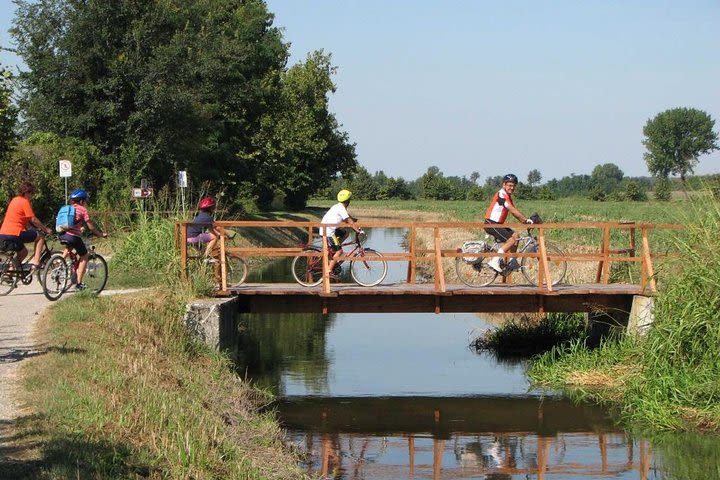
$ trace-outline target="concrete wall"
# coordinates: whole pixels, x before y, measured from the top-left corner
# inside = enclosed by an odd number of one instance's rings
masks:
[[[237,297],[225,298],[201,299],[187,305],[184,323],[191,333],[208,345],[214,348],[233,351],[237,348],[239,335],[238,326],[238,301]]]
[[[598,345],[601,339],[609,336],[618,335],[625,333],[632,335],[644,335],[650,327],[654,319],[653,309],[654,307],[654,298],[640,295],[634,295],[630,311],[618,310],[592,312],[587,314],[588,343],[593,346]]]

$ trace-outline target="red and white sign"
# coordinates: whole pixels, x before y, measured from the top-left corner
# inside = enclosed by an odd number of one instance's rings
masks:
[[[60,177],[71,177],[72,175],[72,165],[70,161],[68,160],[60,160],[59,163],[59,171]]]

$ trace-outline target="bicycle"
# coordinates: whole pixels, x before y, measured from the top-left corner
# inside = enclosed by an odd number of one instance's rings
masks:
[[[457,256],[455,262],[456,272],[460,281],[466,285],[473,287],[480,287],[492,284],[498,276],[505,277],[519,270],[531,285],[537,286],[539,276],[539,257],[527,256],[520,257],[520,263],[514,258],[507,262],[501,261],[502,272],[498,272],[487,264],[491,257],[469,256]],[[545,240],[545,246],[548,257],[549,276],[552,285],[556,285],[564,279],[567,271],[567,261],[552,257],[564,257],[564,253],[559,247]],[[465,242],[458,252],[467,253],[482,253],[497,252],[502,243],[496,241],[488,233],[483,240]],[[540,249],[537,237],[531,233],[531,228],[527,228],[528,234],[518,239],[518,253],[538,253]]]
[[[33,279],[33,273],[38,281],[42,283],[42,270],[52,255],[57,252],[53,250],[49,243],[50,239],[57,236],[52,235],[46,235],[43,250],[40,257],[40,261],[37,267],[33,269],[26,262],[19,266],[16,258],[17,254],[17,250],[0,250],[0,296],[7,295],[18,286],[18,282],[27,285],[31,284]]]
[[[55,301],[62,297],[72,284],[77,282],[77,268],[81,259],[74,250],[70,250],[66,258],[65,253],[56,253],[52,255],[43,269],[42,275],[43,292],[48,300]],[[89,254],[88,263],[83,280],[89,291],[98,294],[105,288],[108,276],[108,269],[106,260],[95,251],[95,246],[85,241]]]
[[[370,287],[381,283],[386,277],[388,268],[387,261],[382,259],[382,254],[370,248],[363,247],[362,243],[366,240],[367,236],[363,230],[355,235],[354,240],[350,240],[340,245],[344,256],[363,259],[350,262],[350,273],[353,279],[358,285]],[[294,257],[291,267],[293,277],[301,285],[310,287],[319,285],[323,278],[323,259],[322,248],[309,245],[303,249],[302,255]],[[331,278],[335,279],[340,277],[343,261],[339,260],[334,267]],[[353,246],[345,256],[344,247]],[[320,238],[324,241],[324,237]]]
[[[246,281],[249,271],[247,262],[244,258],[232,253],[226,253],[225,258],[227,286],[237,286],[242,284]],[[194,250],[195,255],[189,255],[187,259],[195,259],[199,261],[206,261],[214,266],[215,275],[219,278],[221,268],[217,258],[211,257],[205,257],[204,253],[207,244],[200,242],[194,242],[187,245]],[[225,235],[228,240],[232,240],[236,236],[236,232],[232,230],[225,230]]]

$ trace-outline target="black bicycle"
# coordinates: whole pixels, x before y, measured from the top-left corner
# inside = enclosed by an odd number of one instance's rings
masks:
[[[43,294],[51,301],[58,300],[69,288],[72,284],[77,282],[77,268],[81,259],[72,249],[67,257],[62,253],[55,253],[50,257],[42,271],[43,285]],[[83,280],[88,290],[96,294],[100,293],[106,285],[108,277],[108,267],[105,259],[95,251],[95,247],[86,241],[89,257],[88,262]]]
[[[4,248],[0,252],[0,296],[6,296],[20,284],[27,285],[31,284],[34,275],[41,284],[43,280],[41,274],[43,269],[53,254],[57,253],[50,244],[50,240],[58,238],[55,234],[45,235],[45,241],[43,250],[40,257],[40,262],[36,268],[33,268],[27,263],[20,264],[17,258],[18,251],[12,248],[8,249],[9,245],[3,243],[0,247]]]

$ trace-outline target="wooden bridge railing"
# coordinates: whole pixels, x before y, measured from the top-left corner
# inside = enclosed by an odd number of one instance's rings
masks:
[[[584,222],[580,223],[551,223],[539,224],[532,227],[538,241],[539,251],[535,253],[506,252],[504,257],[534,257],[539,259],[538,290],[553,291],[552,282],[545,281],[548,277],[549,261],[557,260],[571,262],[598,262],[595,283],[608,284],[610,275],[610,265],[614,262],[641,263],[640,284],[643,291],[656,292],[654,259],[663,255],[651,252],[649,235],[651,231],[683,229],[683,225],[669,224],[643,224],[628,222]],[[408,250],[403,252],[382,252],[384,261],[408,261],[406,283],[415,284],[419,263],[434,263],[434,284],[436,292],[441,293],[446,291],[447,284],[442,259],[463,256],[490,257],[499,255],[495,252],[483,253],[473,253],[461,252],[458,245],[451,248],[443,248],[443,240],[448,231],[461,229],[464,236],[459,242],[485,237],[483,222],[413,222],[369,221],[357,223],[360,228],[397,228],[406,229]],[[603,234],[599,251],[588,253],[574,252],[561,255],[549,255],[546,248],[547,231],[562,230],[566,232],[576,230],[599,230]],[[279,247],[241,247],[228,245],[224,236],[218,241],[220,265],[220,294],[228,294],[225,254],[233,254],[245,257],[281,257],[302,255],[303,245]],[[301,229],[307,232],[308,244],[312,244],[320,227],[332,225],[306,221],[217,221],[216,224],[223,233],[227,229]],[[182,273],[186,276],[188,259],[187,228],[191,221],[176,222],[175,232],[176,242],[180,251]],[[322,292],[328,295],[331,291],[328,270],[329,254],[326,242],[321,242],[323,258],[323,275]],[[611,234],[615,231],[626,231],[628,235],[628,244],[622,248],[611,248]],[[421,230],[431,230],[433,234],[422,236],[430,244],[430,248],[421,246],[418,237]],[[525,224],[508,223],[503,226],[522,232],[529,227]],[[640,252],[637,252],[636,237],[638,229],[641,237]],[[359,261],[358,257],[340,256],[342,261]]]

